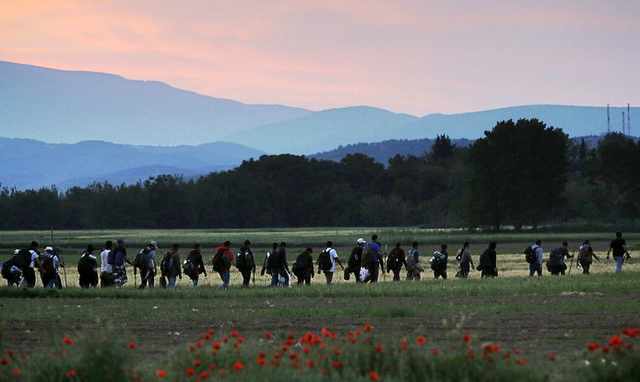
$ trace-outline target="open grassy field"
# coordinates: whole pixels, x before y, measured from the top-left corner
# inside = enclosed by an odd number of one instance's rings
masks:
[[[234,273],[231,290],[217,289],[218,277],[212,274],[199,288],[189,288],[185,277],[177,290],[95,289],[34,290],[0,289],[0,327],[4,346],[21,352],[40,353],[65,335],[90,338],[106,333],[123,341],[133,340],[140,344],[139,352],[149,365],[162,365],[169,353],[182,349],[210,327],[222,332],[237,328],[251,341],[268,331],[286,336],[289,332],[295,335],[325,327],[344,333],[367,323],[373,324],[381,341],[393,343],[404,337],[427,336],[430,345],[444,350],[460,341],[462,334],[470,333],[478,343],[497,342],[504,348],[522,351],[532,365],[543,365],[550,351],[558,355],[553,369],[542,371],[553,380],[574,379],[576,362],[581,362],[586,343],[592,340],[603,340],[627,327],[640,327],[640,265],[634,257],[626,264],[623,274],[614,274],[612,262],[595,263],[590,276],[580,275],[574,264],[570,275],[558,278],[546,274],[541,280],[525,278],[527,266],[520,251],[538,236],[530,234],[494,234],[488,235],[416,230],[312,229],[308,230],[236,231],[118,231],[56,232],[53,241],[63,249],[68,266],[68,284],[76,285],[75,265],[79,249],[88,243],[98,244],[107,239],[124,238],[134,249],[151,239],[158,240],[162,248],[175,241],[186,247],[197,241],[210,247],[226,239],[236,243],[248,238],[257,244],[257,252],[260,257],[270,242],[284,240],[290,243],[289,261],[304,247],[313,245],[316,256],[323,241],[334,240],[344,260],[354,239],[378,232],[383,243],[420,241],[423,251],[423,266],[427,269],[427,253],[440,242],[449,242],[453,254],[466,239],[471,242],[475,262],[488,241],[498,240],[499,279],[481,280],[476,271],[469,280],[452,279],[435,281],[427,271],[420,282],[391,283],[389,275],[377,285],[355,285],[353,281],[327,287],[318,275],[311,287],[282,289],[265,288],[266,279],[258,277],[255,288],[241,289],[238,274]],[[48,232],[0,232],[0,245],[4,260],[10,248],[23,246],[33,239],[49,244]],[[590,238],[601,255],[612,235],[607,233],[540,234],[542,241],[555,244],[566,238],[575,247],[582,238]],[[633,249],[640,241],[640,234],[627,234],[627,239]],[[454,275],[456,266],[451,260],[449,274]]]

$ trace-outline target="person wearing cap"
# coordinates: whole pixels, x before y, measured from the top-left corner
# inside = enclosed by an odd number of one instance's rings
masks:
[[[8,260],[1,264],[1,272],[2,276],[7,280],[7,285],[10,287],[14,286],[19,287],[22,280],[22,271],[17,265],[17,259],[20,253],[20,249],[16,249],[12,258]]]
[[[103,249],[100,254],[100,283],[102,288],[110,287],[114,285],[113,280],[113,270],[111,265],[108,260],[112,250],[113,244],[111,240],[106,241]]]
[[[156,257],[156,252],[158,245],[156,241],[150,241],[146,247],[143,251],[143,266],[141,270],[141,284],[139,289],[143,289],[147,287],[154,288],[155,284],[155,276],[157,272]]]
[[[357,283],[361,282],[360,276],[360,272],[362,265],[362,260],[364,249],[367,243],[363,238],[356,239],[356,245],[352,250],[349,258],[347,262],[347,266],[345,270],[344,275],[345,280],[349,280],[352,273],[353,274],[356,282]]]
[[[59,257],[53,247],[47,246],[41,256],[40,261],[40,274],[42,283],[44,288],[56,288],[60,289],[62,287],[58,273],[60,265],[60,261]]]
[[[86,250],[82,252],[78,264],[77,268],[79,275],[79,284],[81,288],[95,288],[98,283],[98,276],[97,269],[98,265],[96,256],[94,254],[95,249],[93,245],[89,244]]]

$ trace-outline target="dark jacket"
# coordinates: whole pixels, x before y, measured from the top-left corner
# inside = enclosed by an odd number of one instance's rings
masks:
[[[314,274],[313,258],[310,253],[305,251],[300,254],[296,259],[293,271],[295,275],[303,277],[310,274],[313,278]]]
[[[168,277],[182,277],[182,271],[180,257],[178,252],[167,252],[164,256],[161,262],[161,267],[162,275]]]
[[[401,248],[393,248],[389,254],[387,260],[387,271],[400,271],[402,268],[402,266],[406,266],[406,258],[404,250]]]
[[[289,270],[286,253],[286,248],[278,248],[269,258],[268,264],[268,268],[273,272],[281,273],[285,271],[290,274]]]
[[[204,273],[206,276],[206,271],[202,255],[200,250],[195,249],[191,251],[187,257],[187,261],[190,261],[193,265],[198,275]]]

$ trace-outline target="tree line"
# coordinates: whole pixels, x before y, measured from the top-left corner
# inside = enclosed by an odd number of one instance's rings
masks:
[[[173,176],[159,176],[134,185],[117,185],[98,183],[61,192],[54,188],[22,191],[4,188],[0,192],[0,229],[179,228],[225,228],[325,226],[378,226],[417,225],[439,227],[479,227],[499,229],[508,225],[516,228],[556,223],[635,223],[640,211],[640,144],[634,139],[615,133],[603,136],[596,147],[588,147],[584,141],[572,142],[564,132],[535,119],[499,121],[494,128],[467,148],[456,147],[447,136],[438,136],[429,153],[419,156],[394,156],[385,166],[362,154],[350,154],[338,162],[312,159],[293,155],[274,155],[246,161],[233,170],[211,174],[197,179],[185,179]]]

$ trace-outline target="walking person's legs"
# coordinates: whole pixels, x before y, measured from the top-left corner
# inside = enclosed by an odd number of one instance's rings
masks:
[[[619,273],[622,272],[622,268],[624,261],[624,256],[617,256],[619,257],[614,257],[616,264],[615,269],[615,273]]]

